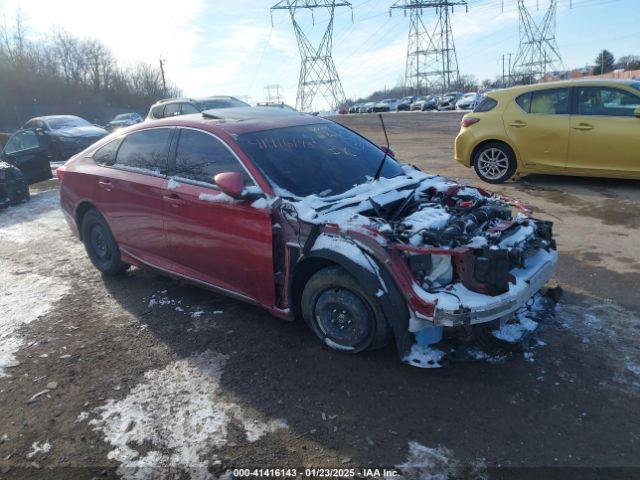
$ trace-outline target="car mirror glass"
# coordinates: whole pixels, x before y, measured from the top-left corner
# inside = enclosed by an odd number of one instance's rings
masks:
[[[245,184],[244,177],[241,173],[235,172],[223,172],[214,176],[213,180],[223,193],[235,199],[242,198]]]

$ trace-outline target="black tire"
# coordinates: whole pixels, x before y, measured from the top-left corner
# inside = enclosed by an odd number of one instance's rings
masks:
[[[517,161],[514,153],[510,147],[504,143],[496,141],[484,144],[475,151],[473,158],[473,166],[476,173],[483,181],[493,184],[500,184],[510,179],[515,173],[517,169]]]
[[[108,225],[103,216],[95,209],[87,211],[83,218],[81,230],[86,252],[94,266],[105,275],[114,276],[122,273],[128,269],[129,265],[121,261],[121,253]]]
[[[303,318],[316,335],[329,347],[339,351],[354,354],[370,349],[383,348],[391,338],[391,330],[379,305],[362,287],[357,280],[341,267],[327,267],[314,274],[306,284],[302,295],[301,306]]]

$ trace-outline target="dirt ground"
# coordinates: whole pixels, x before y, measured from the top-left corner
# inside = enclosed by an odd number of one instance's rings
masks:
[[[393,347],[352,357],[325,349],[303,324],[283,322],[254,307],[134,268],[120,278],[103,278],[90,264],[80,243],[71,235],[58,208],[56,181],[35,186],[31,202],[0,213],[0,478],[48,478],[206,479],[218,477],[235,468],[291,468],[318,467],[351,468],[399,466],[405,478],[438,479],[640,478],[640,182],[552,176],[530,176],[493,189],[532,203],[539,217],[554,221],[560,252],[558,281],[565,291],[554,322],[542,326],[535,349],[499,361],[456,364],[437,370],[422,370],[401,364]],[[392,147],[400,159],[441,174],[484,187],[470,171],[453,162],[452,144],[460,119],[459,113],[405,113],[386,116]],[[381,143],[383,138],[375,116],[357,115],[338,120]]]

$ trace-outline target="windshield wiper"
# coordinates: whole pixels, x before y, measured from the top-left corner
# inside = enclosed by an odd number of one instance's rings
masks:
[[[387,158],[390,146],[388,137],[387,133],[382,114],[379,114],[379,117],[383,131],[385,136],[386,146],[386,150],[384,151],[384,155],[378,167],[373,180],[379,180],[382,170]]]

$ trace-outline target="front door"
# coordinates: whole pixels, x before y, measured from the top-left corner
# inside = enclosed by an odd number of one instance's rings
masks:
[[[29,184],[34,183],[52,178],[52,174],[44,138],[36,129],[26,129],[18,132],[9,139],[2,153],[2,159],[20,169],[25,176]]]
[[[173,128],[152,128],[131,133],[120,140],[114,140],[95,152],[94,159],[101,168],[96,169],[96,174],[92,180],[96,182],[95,188],[98,208],[106,218],[117,242],[122,250],[146,263],[162,268],[166,268],[168,254],[163,221],[164,198],[166,194],[168,155]]]
[[[576,111],[572,119],[569,157],[567,165],[568,169],[583,173],[597,174],[602,173],[623,174],[627,172],[636,174],[640,173],[640,119],[635,117],[634,110],[640,107],[640,95],[625,90],[608,87],[577,87]]]
[[[167,181],[169,192],[165,200],[165,227],[171,260],[175,262],[174,271],[186,276],[243,296],[267,305],[273,305],[275,296],[272,253],[272,229],[270,211],[266,209],[253,207],[250,201],[234,200],[222,193],[213,182],[213,177],[219,173],[228,172],[239,172],[246,175],[247,185],[255,185],[237,157],[223,141],[209,133],[200,130],[184,128],[180,130],[171,180]]]
[[[519,160],[528,170],[546,172],[560,171],[565,168],[568,153],[570,122],[569,96],[570,90],[565,88],[528,92],[520,96],[506,108],[503,116],[504,126],[507,134],[511,139],[513,144],[517,146],[520,156]]]

